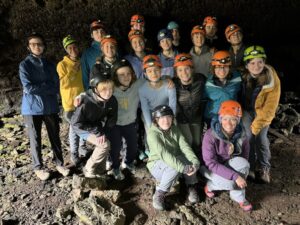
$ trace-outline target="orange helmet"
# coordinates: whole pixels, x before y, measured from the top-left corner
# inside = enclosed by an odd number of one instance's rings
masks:
[[[174,65],[173,65],[175,68],[179,66],[188,66],[192,67],[193,65],[192,58],[190,54],[185,53],[181,53],[176,56],[174,61]]]
[[[117,45],[117,42],[115,38],[114,38],[110,35],[106,35],[102,38],[101,43],[101,45],[102,47],[105,43],[109,42],[115,45]]]
[[[224,51],[224,50],[222,51],[218,51],[215,53],[214,54],[212,58],[211,65],[214,66],[230,66],[232,64],[230,56],[230,53],[228,51]]]
[[[194,26],[191,32],[191,36],[193,36],[193,34],[197,33],[201,33],[204,37],[206,34],[206,32],[203,26],[197,25],[195,26]]]
[[[129,41],[130,41],[135,38],[138,37],[140,37],[144,39],[143,33],[141,31],[137,30],[131,30],[128,35],[128,37]]]
[[[158,56],[156,55],[148,55],[144,57],[143,60],[143,69],[145,69],[153,66],[162,67],[162,65]]]
[[[203,26],[205,26],[209,24],[215,25],[216,27],[217,23],[217,18],[216,17],[208,16],[206,17],[205,17],[203,22]]]
[[[93,21],[90,25],[90,29],[92,33],[93,30],[100,29],[104,29],[104,25],[102,21],[100,20],[97,20]]]
[[[237,25],[236,24],[232,24],[228,26],[227,27],[225,30],[225,35],[228,40],[232,34],[239,31],[241,32],[241,28]]]
[[[220,106],[218,114],[220,115],[218,116],[223,116],[227,115],[234,116],[240,118],[242,117],[242,110],[241,105],[237,102],[233,100],[228,100],[223,102],[222,102]]]
[[[137,23],[145,24],[144,17],[141,15],[136,14],[132,16],[131,19],[130,25],[132,26]]]

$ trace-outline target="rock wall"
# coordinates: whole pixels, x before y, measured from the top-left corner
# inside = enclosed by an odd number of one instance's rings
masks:
[[[295,90],[296,66],[300,63],[298,55],[300,48],[298,42],[300,36],[299,21],[300,0],[267,0],[263,1],[257,0],[229,0],[225,1],[215,0],[147,0],[140,1],[136,0],[27,0],[20,1],[0,0],[0,97],[5,93],[8,104],[13,104],[19,99],[12,99],[10,92],[15,93],[15,88],[21,87],[18,78],[18,63],[24,58],[27,53],[24,43],[25,38],[30,32],[35,31],[42,33],[45,37],[47,42],[47,50],[46,55],[56,63],[64,54],[61,42],[62,38],[71,32],[80,42],[81,49],[85,48],[90,44],[89,24],[94,19],[99,18],[104,21],[110,33],[116,36],[122,47],[127,43],[127,36],[129,29],[129,23],[131,15],[139,13],[145,16],[146,24],[146,37],[154,42],[158,30],[165,27],[170,20],[176,20],[181,26],[181,35],[184,43],[190,47],[190,31],[193,25],[200,24],[206,15],[216,15],[219,22],[219,36],[224,39],[224,28],[231,23],[237,23],[243,28],[246,43],[256,43],[265,45],[270,62],[281,72],[289,78],[287,82],[283,76],[282,80],[284,87]]]

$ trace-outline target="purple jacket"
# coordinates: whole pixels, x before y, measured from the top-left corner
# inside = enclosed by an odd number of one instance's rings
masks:
[[[240,128],[240,132],[236,132],[233,136],[233,140],[227,140],[224,136],[220,131],[220,125],[217,121],[210,129],[208,129],[204,136],[202,146],[202,154],[204,163],[207,168],[212,172],[226,179],[232,180],[236,180],[239,174],[232,169],[226,166],[226,162],[231,158],[237,156],[243,157],[248,160],[250,146],[249,141],[246,137],[243,131],[242,133],[242,128]],[[234,146],[234,151],[232,155],[229,155],[230,146]]]

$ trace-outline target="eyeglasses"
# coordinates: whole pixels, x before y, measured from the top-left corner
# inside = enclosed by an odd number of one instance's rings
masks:
[[[29,46],[36,47],[42,47],[45,45],[42,43],[29,43]]]

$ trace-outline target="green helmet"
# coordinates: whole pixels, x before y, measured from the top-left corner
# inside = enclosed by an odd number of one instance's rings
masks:
[[[169,30],[178,29],[179,27],[179,25],[174,21],[172,21],[168,23],[167,28]]]
[[[63,40],[63,47],[66,49],[68,45],[75,43],[77,43],[77,42],[71,35],[67,35]]]
[[[262,58],[266,59],[266,56],[264,48],[260,46],[256,45],[252,46],[251,46],[247,48],[244,52],[244,56],[243,61],[245,62],[250,59],[258,58]]]

